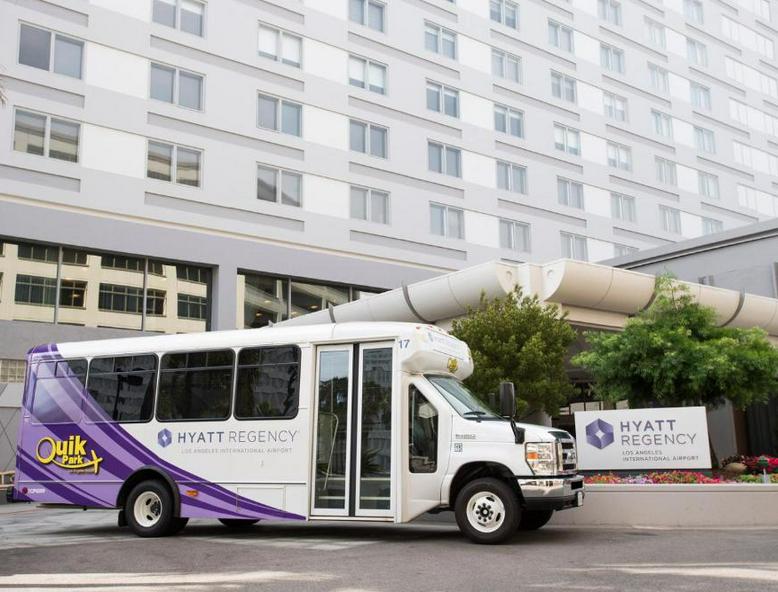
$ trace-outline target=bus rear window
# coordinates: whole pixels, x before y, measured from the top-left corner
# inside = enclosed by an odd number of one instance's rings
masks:
[[[157,420],[164,421],[209,420],[223,420],[229,416],[233,377],[234,357],[233,349],[213,351],[167,354],[162,357],[157,408]]]
[[[156,375],[157,359],[154,354],[132,356],[96,358],[91,361],[87,385],[87,391],[107,416],[108,420],[120,422],[141,422],[150,420],[153,412],[155,379]],[[93,421],[105,420],[105,417],[89,417]]]
[[[252,348],[240,350],[235,409],[235,417],[239,419],[259,419],[292,418],[297,415],[299,398],[300,350],[295,346]]]
[[[78,423],[81,417],[80,396],[84,383],[86,374],[86,360],[80,359],[55,362],[48,362],[34,365],[31,380],[34,380],[34,388],[31,413],[34,422],[50,424],[57,423]]]

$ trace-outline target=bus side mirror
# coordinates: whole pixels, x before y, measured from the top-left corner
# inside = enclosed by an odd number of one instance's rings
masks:
[[[511,418],[515,416],[516,409],[515,396],[515,388],[513,382],[502,382],[500,385],[500,415],[504,417]]]

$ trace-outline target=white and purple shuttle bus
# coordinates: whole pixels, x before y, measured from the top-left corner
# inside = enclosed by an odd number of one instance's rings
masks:
[[[407,522],[427,511],[454,510],[460,529],[475,542],[500,543],[520,529],[540,528],[557,511],[582,504],[583,480],[576,473],[575,441],[564,431],[512,422],[512,389],[505,388],[501,415],[486,407],[460,381],[472,372],[472,359],[467,345],[434,326],[403,323],[344,323],[144,337],[39,346],[29,352],[13,499],[87,508],[119,509],[119,525],[127,524],[139,536],[162,536],[180,531],[190,518],[214,518],[234,528],[265,520],[359,520]]]

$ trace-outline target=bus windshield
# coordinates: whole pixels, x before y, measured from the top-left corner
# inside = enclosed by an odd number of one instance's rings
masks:
[[[482,420],[496,420],[502,418],[491,410],[472,393],[464,384],[454,377],[435,375],[427,375],[426,377],[436,388],[456,411],[463,417],[467,419]]]

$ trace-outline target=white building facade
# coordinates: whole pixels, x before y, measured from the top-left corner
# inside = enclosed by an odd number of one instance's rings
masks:
[[[773,0],[517,0],[210,0],[0,0],[0,61],[7,102],[0,117],[0,341],[17,343],[34,321],[58,326],[57,338],[84,338],[101,329],[169,332],[260,326],[357,299],[365,295],[497,258],[511,263],[568,258],[597,261],[758,221],[778,214],[778,18]],[[5,363],[7,376],[19,376],[18,367]],[[12,351],[0,351],[0,360],[18,358]]]

